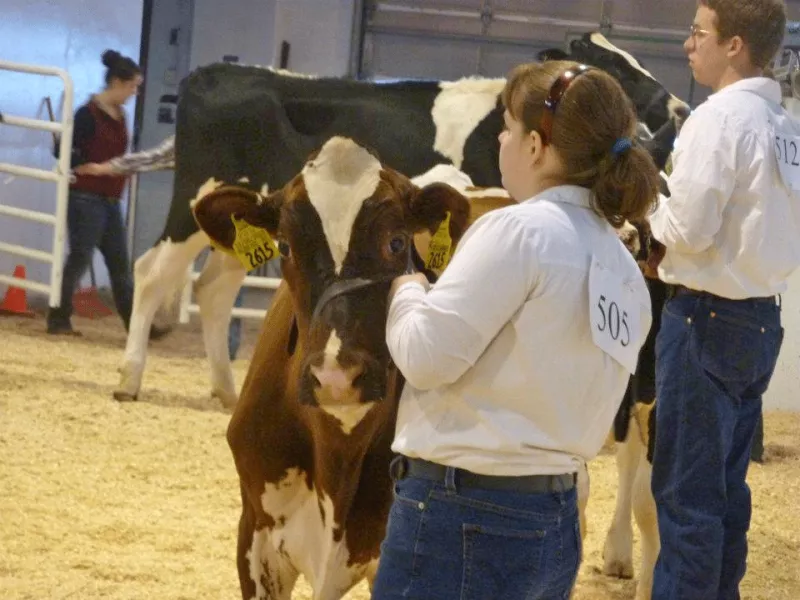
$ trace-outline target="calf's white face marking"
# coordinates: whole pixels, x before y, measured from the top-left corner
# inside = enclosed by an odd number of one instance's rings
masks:
[[[318,155],[303,168],[302,173],[309,200],[319,215],[335,266],[335,273],[339,273],[347,253],[355,220],[364,202],[374,194],[380,181],[381,164],[374,156],[351,140],[335,136],[325,143]]]
[[[317,380],[321,389],[318,399],[324,407],[324,402],[321,396],[336,402],[346,402],[352,394],[352,378],[347,370],[343,369],[338,360],[338,354],[341,347],[341,341],[336,332],[332,331],[325,348],[322,366],[311,366],[310,371]]]
[[[310,370],[319,383],[320,387],[316,392],[316,397],[320,408],[338,420],[341,428],[347,435],[366,415],[375,403],[360,403],[360,390],[353,387],[353,381],[360,372],[360,366],[345,368],[339,363],[339,353],[342,343],[336,331],[332,331],[324,349],[323,364],[319,367],[312,366]]]

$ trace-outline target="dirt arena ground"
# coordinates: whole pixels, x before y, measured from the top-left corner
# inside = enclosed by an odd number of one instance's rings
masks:
[[[0,317],[0,596],[5,600],[44,599],[236,599],[239,595],[234,559],[239,503],[238,481],[224,436],[229,415],[207,393],[208,378],[197,321],[152,344],[139,403],[120,404],[111,399],[126,338],[120,322],[114,317],[94,321],[74,319],[84,338],[52,338],[44,334],[44,320]],[[743,584],[743,599],[796,600],[800,597],[800,414],[770,412],[765,415],[767,462],[752,466],[749,478],[755,502],[749,570]],[[600,573],[602,544],[612,514],[616,483],[613,457],[606,452],[590,465],[592,494],[589,505],[589,529],[576,600],[621,600],[633,597],[635,582],[607,578]],[[238,385],[243,380],[258,326],[248,321],[235,371]],[[361,584],[346,597],[351,600],[368,600],[367,586]],[[308,587],[301,580],[294,592],[295,600],[312,598]]]

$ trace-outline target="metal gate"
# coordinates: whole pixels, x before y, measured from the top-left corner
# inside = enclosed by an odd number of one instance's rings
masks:
[[[8,163],[0,163],[0,172],[56,183],[56,202],[54,214],[0,205],[0,215],[53,225],[53,244],[51,252],[0,242],[0,251],[52,264],[49,284],[20,279],[0,274],[0,283],[21,287],[36,292],[49,295],[49,306],[53,308],[60,306],[67,204],[70,179],[70,166],[73,129],[73,81],[64,69],[0,61],[0,70],[59,77],[64,85],[64,95],[63,108],[60,122],[54,122],[15,116],[7,114],[0,114],[0,125],[8,125],[51,132],[60,136],[59,148],[60,152],[56,170],[50,171]]]

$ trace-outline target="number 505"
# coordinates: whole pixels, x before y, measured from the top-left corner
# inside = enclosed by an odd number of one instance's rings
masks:
[[[597,325],[599,332],[607,331],[611,338],[616,341],[619,340],[621,345],[625,348],[630,342],[630,332],[627,322],[628,316],[626,310],[621,312],[617,303],[613,300],[607,304],[607,300],[605,296],[601,294],[597,305],[600,311],[602,318],[602,324]],[[624,339],[620,339],[621,329],[624,329]]]

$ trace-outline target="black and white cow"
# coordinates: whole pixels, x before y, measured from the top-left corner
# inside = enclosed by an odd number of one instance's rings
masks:
[[[477,186],[500,186],[497,137],[503,125],[500,95],[505,79],[466,78],[456,81],[403,81],[386,83],[300,76],[282,71],[231,64],[217,64],[197,69],[182,83],[176,132],[176,160],[173,198],[165,228],[158,242],[135,262],[134,307],[118,386],[113,395],[120,400],[137,398],[145,365],[149,329],[157,309],[181,289],[194,259],[209,243],[208,236],[198,229],[190,210],[191,200],[224,182],[247,182],[248,187],[261,192],[283,186],[299,170],[308,154],[334,135],[346,136],[375,150],[386,165],[402,173],[420,174],[440,163],[449,163],[466,173]],[[232,306],[246,272],[236,259],[222,252],[211,252],[195,287],[202,323],[205,348],[210,363],[212,393],[226,406],[233,406],[237,399],[226,342]],[[584,35],[577,60],[603,68],[619,80],[641,110],[639,117],[654,132],[675,127],[689,110],[626,53],[614,47],[598,33]]]

